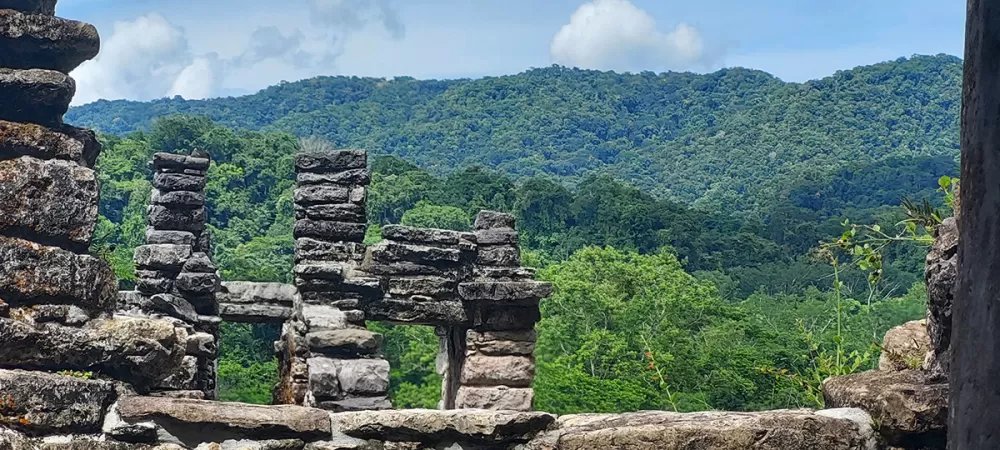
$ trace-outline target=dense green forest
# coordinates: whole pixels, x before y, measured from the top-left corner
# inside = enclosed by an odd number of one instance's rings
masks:
[[[202,149],[213,155],[207,190],[209,227],[214,238],[214,256],[225,280],[291,281],[293,158],[300,136],[320,135],[338,144],[370,148],[373,179],[368,202],[371,241],[379,240],[379,227],[390,222],[467,230],[477,210],[488,208],[517,214],[526,261],[555,286],[555,294],[544,302],[537,354],[536,407],[558,413],[647,409],[759,409],[819,404],[816,388],[823,376],[875,367],[880,337],[889,327],[923,316],[922,263],[926,248],[916,241],[887,247],[877,254],[877,285],[872,285],[873,266],[857,265],[848,244],[839,255],[819,243],[835,241],[845,230],[844,220],[895,230],[910,216],[899,205],[905,199],[941,206],[938,177],[956,173],[959,60],[944,56],[911,58],[842,72],[821,81],[790,85],[761,72],[735,69],[709,74],[620,74],[551,68],[509,77],[433,82],[399,79],[321,78],[272,87],[253,96],[195,102],[173,99],[149,103],[101,102],[72,110],[70,120],[104,130],[105,149],[99,162],[103,203],[95,249],[111,261],[125,288],[133,281],[132,249],[143,242],[152,152]],[[223,398],[266,403],[277,371],[270,344],[278,330],[226,323],[219,372]],[[371,324],[385,334],[396,406],[435,406],[440,382],[433,370],[437,343],[431,328]]]

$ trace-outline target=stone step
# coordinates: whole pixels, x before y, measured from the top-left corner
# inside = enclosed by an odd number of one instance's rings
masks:
[[[0,161],[0,232],[5,231],[9,234],[37,236],[40,241],[73,248],[84,252],[90,244],[97,219],[98,187],[96,174],[93,170],[68,161],[60,160],[43,160],[28,156]]]
[[[82,63],[95,57],[100,49],[100,38],[96,29],[93,25],[46,15],[28,14],[13,10],[0,9],[0,48],[5,49],[0,54],[0,67],[19,69],[46,69],[69,73]]]
[[[44,246],[30,241],[0,236],[0,297],[11,306],[51,303],[72,304],[91,311],[107,311],[115,304],[117,296],[117,282],[111,269],[105,261],[89,255],[81,255],[55,247]]]
[[[62,118],[68,108],[76,89],[75,82],[67,75],[56,71],[37,69],[24,70],[0,68],[0,96],[3,100],[0,104],[0,120],[31,123],[49,126],[58,126],[62,124]]]
[[[53,128],[48,128],[35,124],[11,122],[0,120],[0,159],[7,159],[18,156],[31,156],[43,159],[59,159],[72,161],[89,168],[93,168],[100,151],[100,145],[94,132],[69,126],[61,126]]]

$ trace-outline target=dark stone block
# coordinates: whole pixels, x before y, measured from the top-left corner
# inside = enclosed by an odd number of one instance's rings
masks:
[[[149,226],[146,231],[146,244],[169,244],[193,246],[195,242],[195,236],[192,232],[171,230],[157,230]]]
[[[174,284],[177,290],[183,294],[188,295],[209,295],[219,290],[220,284],[220,280],[217,274],[213,273],[198,273],[182,272],[177,277]]]
[[[297,172],[327,173],[340,172],[356,169],[364,169],[367,165],[367,155],[365,151],[361,150],[342,150],[322,153],[300,153],[295,156],[295,167]]]
[[[48,69],[68,73],[84,62],[96,56],[100,49],[100,40],[96,27],[84,23],[46,15],[26,14],[13,10],[0,9],[0,45],[4,50],[0,55],[0,67],[19,69]]]
[[[31,14],[49,15],[50,16],[54,15],[57,2],[57,0],[0,0],[0,9],[9,9]]]
[[[433,244],[454,245],[459,243],[461,232],[450,230],[432,229],[416,228],[399,225],[387,225],[382,228],[382,235],[384,239],[403,242]]]
[[[162,152],[158,152],[153,155],[153,167],[158,170],[162,169],[183,170],[192,170],[202,172],[207,171],[210,166],[210,160],[206,158],[175,154]]]
[[[330,185],[311,185],[297,187],[294,192],[294,202],[299,206],[323,204],[341,204],[353,202],[358,203],[363,203],[364,196],[362,188],[351,188],[342,186]]]
[[[474,226],[476,230],[482,230],[496,228],[502,228],[515,229],[516,217],[511,214],[493,211],[480,211],[475,219]]]
[[[179,271],[188,258],[191,256],[191,247],[187,245],[165,244],[151,244],[136,247],[134,251],[134,256],[133,260],[137,267],[158,270]]]
[[[0,236],[0,298],[12,305],[28,305],[46,303],[74,304],[88,310],[106,311],[117,301],[117,283],[111,269],[105,261],[89,255],[79,255],[59,248],[43,246],[33,242]]]
[[[194,209],[180,209],[172,208],[160,205],[150,205],[148,208],[148,221],[151,226],[157,229],[199,232],[205,229],[205,208],[201,207]]]
[[[347,242],[330,242],[326,240],[320,240],[308,238],[300,238],[296,240],[295,259],[296,262],[309,261],[340,261],[359,260],[363,258],[365,253],[365,248],[361,243]]]
[[[489,228],[491,229],[480,230],[476,232],[477,243],[481,245],[517,245],[519,241],[518,231],[508,228]]]
[[[197,175],[191,175],[175,173],[167,173],[159,172],[154,174],[153,183],[154,187],[163,191],[203,191],[206,184],[206,177]]]
[[[367,226],[365,223],[353,223],[315,220],[304,219],[296,221],[294,228],[294,237],[299,238],[313,238],[331,241],[358,242],[363,242]]]
[[[305,219],[328,220],[346,222],[365,223],[367,219],[364,206],[350,203],[336,204],[304,205],[297,204],[295,208],[295,219]]]
[[[3,100],[0,104],[0,120],[34,123],[42,125],[57,126],[62,124],[62,118],[68,108],[76,89],[75,83],[68,75],[55,71],[38,69],[22,70],[0,68],[0,96]]]
[[[26,232],[36,235],[43,241],[60,245],[68,244],[81,250],[89,246],[97,219],[98,188],[96,175],[93,170],[68,161],[60,160],[41,160],[33,157],[23,156],[15,159],[0,161],[0,231],[16,234]]]
[[[167,206],[173,208],[199,208],[204,206],[205,202],[205,196],[204,192],[186,191],[169,191],[165,192],[157,189],[153,189],[151,195],[151,204]]]
[[[473,282],[461,283],[457,290],[464,300],[477,301],[485,301],[499,303],[536,303],[541,299],[549,296],[552,291],[552,284],[534,281],[521,281],[517,282]]]
[[[382,298],[377,300],[365,303],[362,308],[366,313],[368,320],[387,321],[399,323],[427,325],[460,325],[470,323],[469,315],[463,303],[459,301],[415,301],[406,299]]]
[[[182,270],[183,272],[198,273],[209,273],[213,274],[218,270],[207,254],[199,252],[193,254],[185,263]]]
[[[349,186],[364,186],[369,184],[371,179],[369,170],[365,169],[353,169],[348,171],[329,173],[319,173],[301,172],[297,174],[296,180],[298,185],[325,184],[333,184]]]
[[[155,310],[176,318],[181,319],[189,323],[196,323],[198,320],[198,315],[193,305],[183,298],[175,295],[167,294],[160,294],[150,297],[151,303]]]
[[[16,156],[31,156],[43,159],[59,159],[72,161],[89,168],[93,168],[101,149],[100,145],[93,131],[66,126],[47,128],[36,124],[12,122],[0,120],[0,159]]]
[[[105,409],[113,403],[116,397],[115,385],[109,381],[87,380],[68,376],[20,370],[0,370],[0,420],[6,425],[31,434],[81,433],[96,433],[100,431]]]

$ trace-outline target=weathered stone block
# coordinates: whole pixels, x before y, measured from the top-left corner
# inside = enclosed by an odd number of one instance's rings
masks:
[[[478,245],[517,245],[519,241],[518,232],[509,228],[489,228],[491,229],[479,230],[475,233]]]
[[[162,152],[158,152],[153,155],[153,167],[156,169],[179,170],[189,169],[199,171],[207,171],[210,166],[210,160],[206,158],[184,155]]]
[[[186,346],[186,351],[188,355],[203,356],[214,356],[217,352],[217,345],[215,337],[210,334],[202,332],[197,332],[188,336]]]
[[[533,388],[510,388],[505,386],[491,387],[460,386],[456,394],[455,407],[459,409],[479,409],[521,411],[531,411],[533,400]]]
[[[220,302],[237,303],[259,303],[285,305],[290,307],[294,301],[297,291],[293,285],[280,283],[272,283],[231,281],[229,282],[223,282],[218,297]]]
[[[133,258],[137,267],[167,270],[180,270],[192,253],[191,247],[187,245],[167,244],[152,244],[135,247]]]
[[[196,252],[183,264],[182,272],[199,273],[215,273],[218,269],[206,253]]]
[[[354,438],[394,441],[435,443],[444,441],[488,444],[526,442],[553,424],[555,417],[547,413],[473,410],[432,410],[410,409],[411,410],[365,411],[331,414],[334,429]],[[616,447],[590,447],[595,449]],[[649,447],[630,447],[636,449]]]
[[[338,261],[359,260],[363,258],[365,253],[365,247],[359,243],[353,242],[332,242],[325,240],[320,240],[309,238],[301,238],[296,239],[295,262],[310,261]]]
[[[347,318],[343,311],[331,306],[323,305],[311,305],[307,304],[302,306],[301,316],[309,330],[313,331],[333,329],[342,329],[348,327]]]
[[[468,351],[477,352],[487,355],[531,355],[534,350],[537,336],[533,329],[528,330],[508,331],[484,331],[468,330],[466,336],[466,344]]]
[[[0,0],[0,9],[9,9],[31,14],[54,15],[57,0]]]
[[[307,360],[309,379],[309,390],[315,399],[319,401],[339,398],[341,394],[339,375],[340,367],[337,360],[324,357],[312,357]]]
[[[344,273],[347,268],[344,264],[332,262],[326,263],[314,263],[298,264],[293,267],[293,273],[297,276],[302,278],[320,280],[329,280],[341,282],[344,280]]]
[[[470,322],[467,310],[461,301],[419,301],[390,298],[383,298],[366,304],[364,308],[369,320],[389,321],[400,323],[430,325],[453,325],[466,324]]]
[[[404,260],[422,264],[451,266],[461,262],[462,252],[456,248],[446,248],[423,245],[402,243],[390,241],[385,241],[372,247],[371,251],[373,257],[376,261],[389,262]]]
[[[155,310],[162,313],[185,321],[191,323],[197,323],[198,319],[198,314],[193,305],[183,298],[175,295],[167,294],[158,294],[150,297],[150,303]]]
[[[909,322],[891,329],[886,333],[883,341],[881,355],[879,361],[879,370],[887,371],[913,369],[920,368],[930,349],[930,341],[925,320],[918,320]]]
[[[373,396],[384,395],[388,392],[390,364],[385,360],[379,359],[342,359],[336,360],[339,367],[338,377],[341,390],[346,394],[362,396]]]
[[[73,305],[59,305],[44,304],[21,308],[16,308],[10,312],[10,316],[21,319],[28,319],[32,320],[36,323],[54,322],[67,325],[82,325],[91,319],[90,314],[78,307]]]
[[[367,153],[362,150],[339,150],[339,151],[319,153],[300,153],[295,156],[295,167],[297,172],[329,173],[334,172],[340,172],[357,169],[364,169],[367,165]]]
[[[552,284],[534,281],[505,282],[497,281],[487,282],[470,282],[458,284],[458,292],[464,300],[493,302],[498,303],[536,303],[541,299],[549,296],[552,291]]]
[[[26,305],[42,303],[58,303],[73,304],[89,310],[106,310],[115,304],[117,296],[117,283],[108,264],[102,260],[88,255],[80,255],[54,247],[43,246],[26,240],[8,238],[0,236],[0,297],[10,305]]]
[[[174,284],[178,291],[184,295],[205,296],[213,294],[219,289],[220,283],[220,277],[215,273],[200,273],[182,272],[177,277]]]
[[[100,38],[94,26],[80,22],[46,15],[26,14],[13,10],[0,9],[0,45],[4,50],[0,55],[0,66],[16,69],[47,69],[68,73],[84,62],[96,56],[100,48]]]
[[[24,156],[15,159],[0,161],[0,231],[12,229],[16,233],[29,232],[54,242],[68,242],[84,248],[90,244],[97,218],[98,189],[95,171],[72,162],[60,160],[42,160],[32,157]]]
[[[340,204],[349,203],[357,196],[352,196],[353,189],[362,189],[335,185],[308,185],[296,188],[294,192],[294,202],[301,207],[308,205],[329,204]]]
[[[890,372],[872,371],[827,379],[822,385],[826,406],[836,408],[850,407],[863,409],[871,415],[878,431],[890,445],[908,448],[912,445],[918,444],[931,448],[944,448],[948,416],[948,384],[929,380],[925,373],[915,370]]]
[[[379,353],[382,341],[382,335],[367,330],[357,329],[344,329],[340,330],[329,330],[309,332],[306,336],[306,340],[311,351],[332,356],[349,357],[372,355]]]
[[[461,266],[452,265],[447,267],[442,267],[442,265],[429,265],[410,261],[400,260],[385,262],[375,259],[384,257],[380,255],[380,250],[376,248],[372,248],[361,265],[361,269],[372,274],[379,275],[406,276],[430,276],[455,279],[461,278],[463,272]]]
[[[511,214],[493,211],[480,211],[477,215],[474,222],[474,228],[477,230],[481,230],[497,228],[515,229],[516,218]]]
[[[399,296],[423,295],[436,297],[457,295],[457,282],[449,278],[425,276],[423,277],[391,277],[386,280],[387,290],[390,295]]]
[[[99,431],[103,420],[104,411],[114,400],[116,396],[115,386],[111,382],[85,379],[53,374],[20,370],[0,370],[0,425],[11,427],[33,434],[50,433],[90,433]]]
[[[205,203],[205,197],[204,192],[184,191],[161,191],[157,189],[153,189],[151,195],[151,204],[167,206],[172,208],[189,209],[202,207]]]
[[[480,316],[481,321],[476,324],[478,329],[485,330],[516,330],[531,329],[541,319],[538,307],[534,306],[505,306],[503,307],[487,307],[482,309]]]
[[[930,251],[926,257],[925,278],[928,295],[928,303],[927,326],[931,347],[926,363],[926,369],[936,378],[947,380],[950,372],[952,324],[952,310],[958,273],[958,259],[959,235],[957,221],[953,218],[947,218],[934,230],[935,240]]]
[[[460,236],[461,232],[450,230],[416,228],[399,225],[387,225],[382,228],[382,235],[385,239],[402,242],[431,244],[454,245],[459,243]]]
[[[125,422],[132,423],[150,421],[161,427],[163,431],[190,448],[215,439],[299,439],[311,441],[327,438],[331,435],[331,425],[328,413],[317,409],[286,405],[278,406],[265,406],[225,402],[135,396],[120,399],[117,405],[117,413]]]
[[[288,306],[256,304],[244,304],[219,302],[219,314],[226,322],[251,323],[281,323],[292,317],[292,308]]]
[[[392,409],[392,405],[387,396],[381,396],[359,397],[352,397],[339,400],[319,401],[317,406],[325,410],[336,412],[367,411]]]
[[[61,125],[62,119],[75,92],[75,82],[67,75],[56,71],[37,69],[23,70],[0,68],[0,98],[5,99],[0,105],[0,120],[19,122],[26,122],[44,125]]]
[[[364,207],[358,204],[346,203],[341,204],[295,205],[295,219],[302,219],[327,220],[334,221],[361,223],[366,222],[366,212]]]
[[[370,171],[366,169],[352,169],[344,171],[332,173],[322,173],[298,172],[296,179],[298,185],[323,184],[354,185],[369,185],[371,178]]]
[[[179,245],[194,246],[195,242],[195,235],[191,232],[187,231],[167,230],[157,230],[148,226],[145,234],[146,244],[172,244]]]
[[[365,223],[356,223],[325,221],[305,219],[295,221],[294,230],[294,236],[297,238],[314,238],[332,241],[361,242],[363,241],[367,227]]]
[[[479,246],[477,256],[477,263],[482,265],[493,266],[520,266],[520,252],[518,247],[510,246],[491,246],[489,247]]]
[[[144,389],[168,376],[171,370],[179,364],[185,352],[183,330],[177,330],[170,321],[117,317],[113,319],[94,319],[81,328],[64,326],[50,323],[34,325],[15,320],[0,318],[0,359],[4,365],[43,370],[93,370],[114,378],[131,383],[138,389]]]
[[[158,189],[164,191],[203,191],[206,184],[206,177],[198,175],[191,175],[185,174],[156,172],[153,178],[153,186]]]
[[[198,369],[198,358],[192,355],[188,355],[183,357],[181,364],[175,367],[171,371],[170,375],[156,384],[156,389],[182,390],[193,388]]]
[[[28,123],[19,123],[0,120],[0,156],[30,156],[42,159],[60,159],[74,162],[92,169],[101,150],[100,145],[93,131],[66,126],[50,128]]]
[[[502,385],[512,387],[529,387],[534,378],[535,366],[532,358],[524,356],[495,356],[473,355],[466,358],[462,368],[461,381],[462,385],[476,385],[493,386]]]
[[[192,209],[180,209],[159,205],[150,205],[148,208],[148,221],[151,226],[158,229],[199,232],[205,229],[205,208],[201,207]]]

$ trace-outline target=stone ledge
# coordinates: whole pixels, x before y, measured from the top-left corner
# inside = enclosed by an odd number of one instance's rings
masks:
[[[334,430],[358,439],[375,439],[387,441],[418,442],[434,444],[442,442],[485,443],[503,443],[526,442],[555,422],[555,416],[546,413],[478,410],[413,410],[366,411],[331,414]]]

